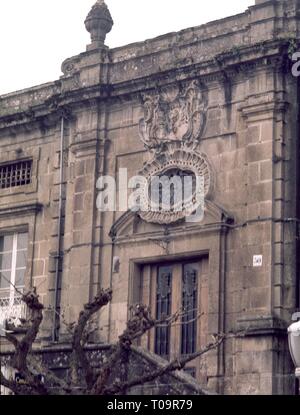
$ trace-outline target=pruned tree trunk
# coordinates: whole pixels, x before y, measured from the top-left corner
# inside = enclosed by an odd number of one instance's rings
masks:
[[[167,362],[163,368],[155,369],[145,375],[130,379],[128,375],[128,364],[133,344],[151,329],[160,325],[173,325],[184,313],[180,312],[159,321],[152,318],[149,308],[143,305],[137,305],[131,309],[132,315],[128,321],[126,328],[116,344],[111,346],[106,362],[98,367],[93,367],[89,359],[85,348],[88,336],[87,335],[88,325],[93,317],[104,307],[112,301],[112,290],[99,290],[94,300],[84,306],[79,315],[77,323],[72,325],[72,352],[70,363],[71,381],[67,382],[59,378],[48,368],[44,367],[42,363],[34,359],[31,353],[43,319],[43,306],[40,302],[35,290],[23,295],[23,300],[29,309],[30,317],[24,327],[25,333],[20,341],[15,334],[6,333],[6,339],[14,346],[14,352],[11,361],[11,366],[18,371],[24,380],[21,384],[6,378],[1,369],[0,384],[17,395],[47,395],[51,394],[74,395],[78,394],[95,395],[106,395],[125,394],[130,388],[150,382],[169,373],[182,369],[190,362],[217,348],[229,337],[236,336],[232,334],[217,334],[212,342],[200,350],[190,355]],[[116,379],[112,379],[113,372],[115,367],[120,367],[120,376]],[[36,370],[43,375],[45,382],[35,375]]]

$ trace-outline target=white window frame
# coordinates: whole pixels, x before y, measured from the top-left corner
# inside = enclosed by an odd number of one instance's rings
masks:
[[[14,287],[15,287],[16,276],[16,272],[17,252],[17,239],[18,237],[16,232],[13,236],[12,256],[12,266],[11,270],[10,289],[10,306],[13,306],[14,304],[15,291]]]
[[[13,320],[14,324],[18,324],[18,318],[25,318],[26,314],[26,306],[20,299],[20,303],[15,304],[16,299],[20,298],[21,294],[16,291],[16,288],[22,292],[25,286],[25,284],[21,286],[17,287],[16,286],[17,258],[18,250],[18,235],[27,232],[16,232],[12,234],[13,239],[12,248],[12,257],[10,279],[9,288],[5,289],[0,288],[0,292],[7,292],[9,296],[8,299],[8,305],[0,305],[0,322],[3,323],[7,318],[11,318]],[[1,269],[2,272],[7,270]],[[28,253],[28,246],[26,250]],[[0,235],[1,237],[6,235]],[[24,250],[20,250],[21,252]],[[1,295],[0,298],[1,301]]]

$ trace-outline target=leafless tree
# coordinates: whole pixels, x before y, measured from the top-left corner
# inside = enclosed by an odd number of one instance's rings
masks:
[[[33,356],[32,352],[34,343],[38,335],[43,318],[44,306],[39,300],[36,290],[31,291],[21,297],[28,308],[30,317],[24,326],[24,333],[21,339],[14,333],[6,332],[6,339],[13,345],[14,349],[10,364],[20,375],[23,381],[19,382],[7,378],[1,369],[0,384],[17,395],[51,395],[55,394],[70,395],[80,394],[85,395],[124,395],[130,388],[153,381],[162,376],[184,368],[190,362],[219,347],[225,339],[232,335],[218,334],[202,349],[190,355],[172,360],[162,368],[154,369],[145,375],[130,379],[111,379],[113,370],[117,365],[121,365],[127,361],[134,345],[143,335],[159,325],[172,325],[180,319],[182,311],[158,321],[152,318],[149,308],[143,305],[136,305],[132,310],[132,314],[127,323],[127,327],[116,343],[111,346],[106,361],[98,367],[93,366],[89,359],[86,349],[88,326],[92,319],[100,310],[111,302],[113,292],[109,289],[100,291],[93,301],[85,305],[79,316],[78,321],[69,327],[72,332],[72,354],[70,360],[70,380],[63,380]],[[43,377],[35,375],[39,372]]]

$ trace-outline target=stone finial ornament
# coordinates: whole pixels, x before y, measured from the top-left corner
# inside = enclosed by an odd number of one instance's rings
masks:
[[[87,17],[85,21],[85,26],[87,30],[91,36],[91,45],[87,48],[90,49],[99,48],[104,47],[104,44],[106,36],[111,30],[114,23],[111,16],[110,12],[107,6],[103,0],[97,0],[97,1],[92,8]]]

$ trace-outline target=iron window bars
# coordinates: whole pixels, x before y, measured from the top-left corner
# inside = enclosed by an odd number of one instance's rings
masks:
[[[0,165],[0,189],[5,189],[17,187],[27,185],[31,183],[32,173],[32,160],[26,160],[24,161],[18,161],[7,164]]]

